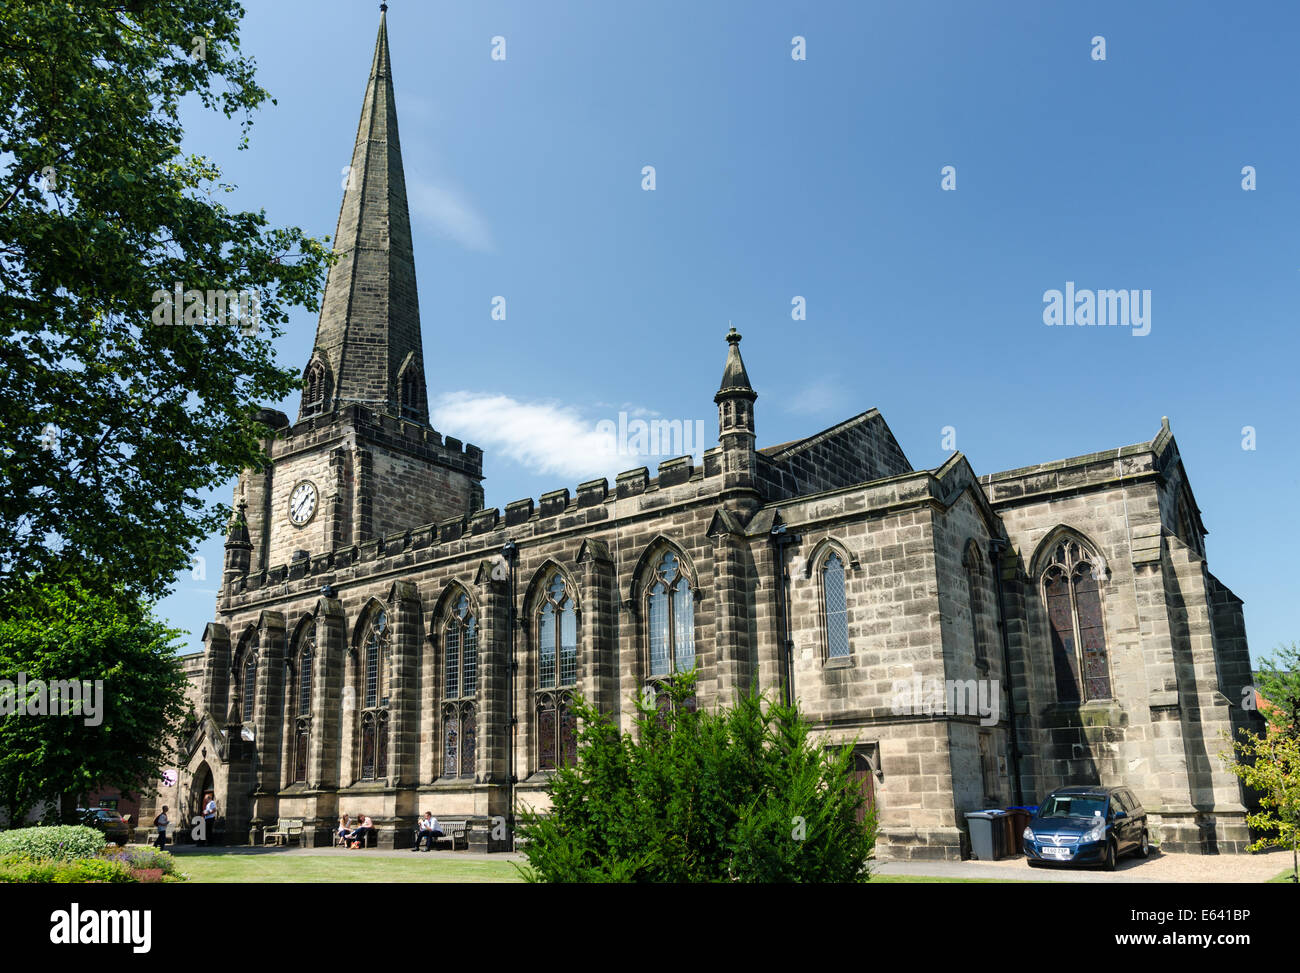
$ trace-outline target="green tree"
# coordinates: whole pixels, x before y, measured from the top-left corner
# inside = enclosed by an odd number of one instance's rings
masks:
[[[1262,658],[1260,670],[1255,674],[1255,687],[1265,702],[1261,709],[1270,726],[1292,737],[1300,737],[1300,645],[1294,642],[1289,646],[1279,645],[1273,656]]]
[[[264,214],[227,208],[219,196],[232,191],[210,160],[182,153],[181,101],[241,119],[240,149],[246,146],[252,111],[270,97],[254,80],[254,62],[239,54],[239,21],[245,11],[233,0],[81,0],[75,3],[31,0],[0,5],[0,376],[0,595],[9,609],[33,579],[68,578],[102,594],[161,596],[203,537],[223,524],[229,510],[204,500],[201,491],[260,461],[266,426],[257,420],[257,403],[280,400],[294,387],[294,374],[276,366],[271,345],[295,304],[314,308],[329,257],[323,244],[295,228],[271,228]],[[207,312],[169,326],[156,315],[177,283],[186,291],[257,294],[259,305],[256,331],[248,316],[220,327]]]
[[[1231,762],[1229,769],[1258,794],[1261,809],[1247,818],[1248,825],[1262,836],[1249,847],[1255,851],[1270,847],[1290,848],[1293,854],[1293,881],[1300,882],[1300,737],[1271,725],[1263,736],[1242,729],[1240,738],[1232,744],[1236,759]]]
[[[527,811],[520,817],[528,880],[554,882],[853,882],[868,880],[867,860],[874,846],[875,820],[870,811],[859,821],[865,798],[851,771],[851,752],[845,748],[826,750],[810,741],[810,729],[795,707],[772,703],[753,693],[729,709],[712,714],[694,709],[694,675],[675,678],[667,688],[667,705],[658,709],[636,700],[635,733],[621,735],[611,717],[582,701],[574,707],[580,724],[577,765],[558,770],[548,788],[553,806],[547,815]]]
[[[15,686],[0,703],[0,802],[16,821],[44,801],[57,805],[62,820],[70,822],[78,797],[99,788],[116,787],[128,793],[143,793],[155,786],[190,713],[184,695],[187,681],[177,654],[177,632],[164,626],[140,606],[123,606],[120,599],[96,597],[73,583],[40,586],[21,617],[0,618],[0,677],[15,684],[23,673],[28,691],[19,700]],[[93,713],[94,704],[71,715],[34,715],[37,697],[31,683],[37,682],[102,680],[102,710]]]

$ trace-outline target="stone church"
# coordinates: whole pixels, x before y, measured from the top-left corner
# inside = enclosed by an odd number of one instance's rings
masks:
[[[858,780],[879,813],[879,856],[960,858],[967,847],[965,811],[1038,801],[1054,786],[1082,783],[1130,786],[1151,814],[1153,838],[1167,850],[1241,851],[1247,840],[1242,790],[1217,759],[1224,733],[1253,719],[1240,705],[1251,675],[1241,601],[1208,570],[1201,513],[1167,420],[1149,441],[981,477],[960,452],[936,469],[914,470],[880,412],[871,409],[803,439],[762,449],[756,445],[756,390],[742,360],[740,334],[728,333],[717,403],[718,446],[685,458],[485,509],[481,449],[434,430],[429,421],[414,258],[386,29],[382,16],[335,238],[342,258],[330,270],[297,420],[266,409],[268,466],[239,477],[219,599],[200,652],[186,658],[198,722],[180,746],[176,776],[153,798],[190,818],[212,790],[227,843],[254,841],[280,818],[303,818],[306,844],[328,843],[339,813],[371,815],[382,847],[406,842],[418,813],[470,820],[473,843],[486,847],[491,821],[525,805],[545,807],[547,778],[576,755],[572,699],[581,693],[631,726],[634,699],[677,670],[698,670],[698,706],[725,707],[756,683],[775,697],[795,698],[825,747],[852,747]]]

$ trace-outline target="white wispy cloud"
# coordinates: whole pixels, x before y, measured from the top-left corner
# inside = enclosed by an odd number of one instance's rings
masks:
[[[618,456],[611,438],[596,431],[596,421],[588,421],[575,408],[555,403],[525,403],[504,395],[460,391],[443,394],[435,401],[432,411],[433,425],[457,437],[498,453],[536,473],[580,478],[597,476],[612,471],[625,457]]]
[[[505,457],[534,473],[581,479],[605,476],[688,452],[698,454],[703,447],[699,442],[707,432],[708,423],[682,420],[676,428],[692,438],[684,444],[680,437],[669,443],[669,437],[636,440],[637,416],[658,415],[655,411],[629,404],[603,415],[586,416],[578,409],[558,402],[522,402],[502,394],[460,391],[441,394],[430,409],[433,424],[446,433]],[[608,428],[620,426],[619,412],[627,413],[624,425],[630,426],[632,435],[624,442]],[[648,445],[650,451],[636,451]]]
[[[415,217],[430,224],[443,236],[470,250],[488,252],[493,250],[492,234],[486,220],[459,190],[444,184],[437,184],[423,180],[414,180],[407,185],[409,205]]]

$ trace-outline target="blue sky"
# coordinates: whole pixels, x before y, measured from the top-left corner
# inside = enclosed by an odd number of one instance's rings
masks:
[[[981,474],[1149,440],[1169,415],[1208,530],[1210,568],[1244,600],[1254,656],[1300,637],[1293,615],[1297,517],[1285,512],[1300,483],[1300,464],[1285,430],[1296,428],[1297,139],[1291,101],[1299,7],[1200,3],[736,2],[391,2],[388,17],[405,170],[411,203],[427,375],[437,428],[483,446],[489,507],[665,458],[605,457],[590,449],[590,431],[619,413],[703,422],[711,447],[728,320],[742,330],[761,446],[803,437],[872,406],[880,409],[917,469],[944,462],[944,426]],[[209,155],[240,188],[234,203],[320,235],[333,235],[377,28],[378,4],[338,0],[245,0],[244,46],[278,104],[257,114],[249,151],[236,152],[237,127],[195,107],[186,115],[187,149]],[[1045,327],[1043,294],[1070,281],[1080,288],[1150,290],[1151,329]],[[197,641],[213,613],[223,548],[215,537],[203,545],[207,580],[184,573],[159,612]],[[300,309],[278,346],[285,362],[302,367],[313,341],[317,316]],[[956,191],[941,190],[941,169],[956,167]],[[794,36],[806,37],[806,61],[790,58]],[[1242,167],[1255,166],[1257,189],[1242,190]],[[656,167],[656,190],[641,189],[644,165]],[[791,320],[793,297],[806,299],[807,320]],[[495,296],[506,298],[506,321],[490,319]],[[492,37],[505,37],[506,60],[491,59]],[[1095,35],[1105,37],[1106,61],[1092,59]],[[1244,426],[1255,428],[1255,450],[1242,449]]]

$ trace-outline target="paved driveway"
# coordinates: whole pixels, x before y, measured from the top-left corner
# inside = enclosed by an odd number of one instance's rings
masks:
[[[903,875],[1012,881],[1158,883],[1204,882],[1223,883],[1254,883],[1266,881],[1291,867],[1292,857],[1288,850],[1276,849],[1249,855],[1218,855],[1162,854],[1154,850],[1148,859],[1121,858],[1114,873],[1092,868],[1043,867],[1032,869],[1022,857],[992,861],[936,862],[889,861],[875,863],[874,871],[883,875]]]

